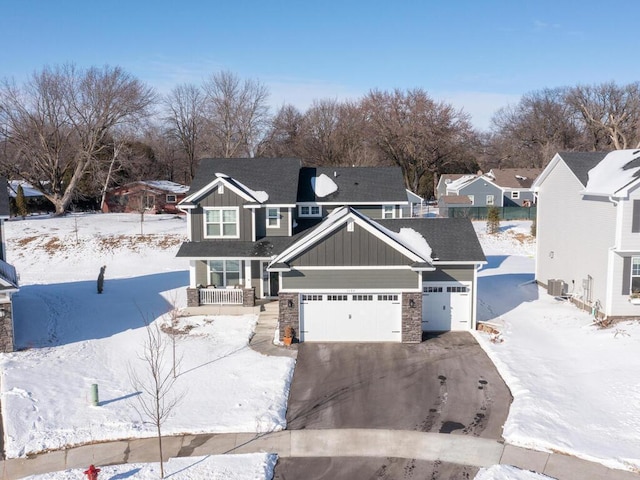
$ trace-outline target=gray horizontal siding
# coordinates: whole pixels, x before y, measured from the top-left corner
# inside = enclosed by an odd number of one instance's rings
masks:
[[[408,265],[413,262],[398,251],[356,224],[353,232],[346,231],[348,227],[344,226],[324,239],[318,244],[314,246],[289,262],[293,266],[391,266]]]
[[[341,289],[345,290],[360,289],[384,289],[388,288],[401,289],[418,289],[418,273],[408,269],[388,270],[372,270],[294,270],[282,273],[282,285],[284,289],[294,290],[299,289]]]
[[[423,272],[423,282],[430,282],[459,281],[472,281],[474,277],[474,266],[444,266],[433,272]]]

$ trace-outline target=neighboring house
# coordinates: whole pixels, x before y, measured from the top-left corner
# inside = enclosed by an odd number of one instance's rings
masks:
[[[56,210],[52,203],[38,190],[29,183],[21,180],[12,180],[8,182],[8,192],[10,199],[10,212],[12,207],[14,208],[13,213],[16,214],[15,207],[15,199],[20,185],[22,187],[24,196],[25,197],[28,213],[45,212],[50,212]]]
[[[12,295],[18,291],[18,277],[15,268],[6,261],[6,250],[5,227],[4,223],[10,216],[10,211],[8,189],[8,183],[5,178],[0,178],[0,352],[9,352],[13,351],[15,346],[13,318]]]
[[[105,200],[102,207],[102,212],[121,213],[140,212],[143,208],[145,212],[159,213],[181,213],[177,207],[178,203],[184,199],[189,187],[169,181],[136,181],[108,190],[105,196]]]
[[[550,288],[550,293],[570,296],[579,304],[606,317],[640,317],[640,298],[640,270],[640,150],[621,150],[608,153],[600,152],[578,153],[557,153],[533,185],[537,195],[537,235],[536,280],[543,286]]]
[[[437,184],[438,206],[442,209],[453,207],[469,207],[467,202],[456,201],[455,196],[467,196],[472,207],[529,207],[534,205],[535,197],[532,187],[534,181],[540,173],[542,169],[531,169],[509,168],[507,169],[493,169],[486,173],[455,175],[447,174],[442,176]]]
[[[485,259],[471,223],[466,219],[424,219],[400,218],[409,203],[400,169],[393,167],[306,168],[296,159],[203,159],[189,193],[179,206],[187,212],[189,240],[182,245],[177,256],[190,259],[189,306],[230,303],[253,305],[254,298],[279,298],[281,337],[286,326],[292,326],[300,341],[373,341],[420,342],[424,331],[475,329],[477,268]]]

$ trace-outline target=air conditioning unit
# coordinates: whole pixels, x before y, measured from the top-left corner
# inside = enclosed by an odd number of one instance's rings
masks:
[[[548,294],[554,296],[554,297],[561,296],[565,293],[566,289],[566,285],[564,281],[555,279],[550,279],[547,283],[547,290]]]

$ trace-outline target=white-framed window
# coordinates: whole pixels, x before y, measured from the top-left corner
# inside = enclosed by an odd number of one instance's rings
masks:
[[[632,257],[631,266],[631,292],[636,293],[640,292],[640,257]]]
[[[486,195],[486,205],[494,205],[494,195]]]
[[[238,207],[204,207],[204,238],[239,238],[239,228],[238,223],[239,211]]]
[[[468,195],[469,200],[470,198],[471,205],[474,205],[474,200],[475,202],[474,195]]]
[[[383,212],[382,213],[382,218],[385,219],[394,219],[396,213],[395,209],[395,205],[383,205],[382,208]]]
[[[209,284],[218,287],[224,287],[242,284],[242,275],[241,260],[211,260],[208,262],[209,270]]]
[[[166,203],[176,203],[177,201],[177,196],[174,194],[167,194],[166,197]]]
[[[267,210],[267,215],[266,224],[267,228],[280,228],[280,215],[279,208],[275,207],[268,207]]]
[[[320,217],[321,215],[321,211],[320,206],[311,206],[301,205],[303,206],[299,206],[299,216],[302,217]]]
[[[514,199],[519,199],[520,197],[520,192],[518,191],[512,191],[511,194],[511,198]]]

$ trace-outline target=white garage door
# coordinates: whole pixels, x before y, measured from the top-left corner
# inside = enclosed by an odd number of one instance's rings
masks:
[[[348,342],[352,341],[367,342],[401,342],[401,294],[302,294],[300,305],[300,340],[305,341]]]
[[[423,287],[422,330],[427,331],[467,330],[471,328],[471,303],[472,295],[470,282],[424,282]]]

